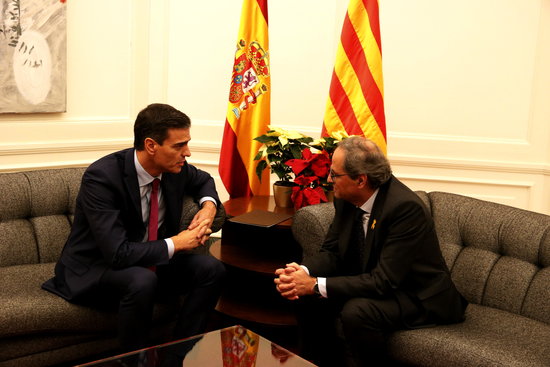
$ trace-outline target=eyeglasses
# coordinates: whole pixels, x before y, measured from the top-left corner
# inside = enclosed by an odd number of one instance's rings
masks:
[[[345,174],[336,174],[331,168],[329,174],[329,175],[332,181],[336,180],[335,179],[335,178],[343,176],[347,176],[349,174],[343,173]]]

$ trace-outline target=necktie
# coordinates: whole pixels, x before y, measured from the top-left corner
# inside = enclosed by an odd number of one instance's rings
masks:
[[[349,263],[351,267],[352,272],[356,274],[362,272],[364,267],[364,257],[365,237],[365,233],[363,223],[363,216],[365,212],[361,209],[357,208],[354,218],[354,222],[352,230],[353,232],[349,246],[348,253]]]
[[[148,234],[148,240],[151,241],[157,240],[158,230],[158,190],[160,182],[159,178],[155,178],[152,183],[152,188],[150,198],[150,209],[149,213]],[[154,272],[155,272],[157,267],[153,265],[148,268]]]
[[[160,182],[159,178],[155,178],[152,183],[152,189],[150,197],[150,209],[149,213],[148,236],[149,241],[157,240],[158,228],[158,190]]]

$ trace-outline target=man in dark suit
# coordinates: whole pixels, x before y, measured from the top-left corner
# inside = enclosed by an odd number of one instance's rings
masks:
[[[347,364],[351,366],[384,365],[384,334],[393,330],[426,327],[432,325],[460,322],[463,318],[466,302],[454,286],[441,253],[432,218],[418,196],[393,176],[389,162],[374,142],[360,137],[350,137],[339,144],[333,156],[330,177],[334,185],[335,202],[335,216],[319,253],[304,260],[301,266],[295,263],[287,264],[286,268],[276,269],[276,288],[285,298],[298,301],[298,318],[303,346],[302,354],[322,366],[334,366]]]
[[[168,105],[152,103],[138,114],[134,127],[134,147],[110,154],[91,164],[84,173],[76,204],[74,219],[70,234],[55,269],[55,277],[44,283],[43,288],[72,302],[101,308],[114,303],[118,306],[118,323],[119,339],[123,350],[134,350],[147,346],[155,299],[188,295],[179,312],[173,337],[179,339],[204,332],[209,314],[214,308],[220,293],[225,270],[223,265],[213,257],[186,252],[204,244],[211,232],[210,227],[215,216],[219,200],[213,179],[209,174],[188,164],[185,159],[191,155],[188,144],[190,140],[190,119],[182,112]],[[202,206],[188,228],[180,232],[179,227],[184,194],[194,196]],[[152,205],[156,214],[149,214]]]

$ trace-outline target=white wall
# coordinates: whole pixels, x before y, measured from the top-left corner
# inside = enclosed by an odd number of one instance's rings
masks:
[[[550,2],[546,0],[466,0],[459,2],[447,0],[380,0],[380,8],[389,156],[396,175],[414,189],[451,191],[550,214],[550,67]],[[149,102],[169,102],[187,113],[193,120],[191,162],[215,175],[222,198],[228,198],[216,172],[242,0],[187,1],[175,0],[68,0],[68,112],[64,114],[0,115],[0,171],[87,164],[105,154],[131,145],[133,120],[137,112]],[[335,53],[348,0],[271,0],[269,4],[272,87],[272,124],[319,136]]]

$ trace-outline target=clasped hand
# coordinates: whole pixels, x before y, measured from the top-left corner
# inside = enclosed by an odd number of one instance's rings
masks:
[[[204,244],[209,237],[212,232],[210,228],[211,220],[205,219],[192,227],[190,224],[189,228],[179,233],[171,238],[174,244],[175,251],[188,250],[192,249]]]
[[[194,216],[188,228],[172,238],[174,242],[175,251],[186,250],[192,249],[205,244],[208,239],[210,234],[212,233],[211,226],[215,217],[217,209],[213,202],[209,201],[205,201],[202,205],[202,207]]]
[[[274,280],[278,292],[285,298],[292,300],[296,300],[301,296],[314,294],[313,288],[316,281],[314,277],[309,276],[305,270],[297,263],[293,262],[294,263],[286,264],[286,268],[280,268],[275,271],[276,278]]]
[[[196,213],[191,222],[188,228],[190,231],[200,224],[205,220],[209,221],[208,228],[212,225],[217,211],[217,207],[213,202],[209,201],[205,201],[202,205],[201,209]]]

